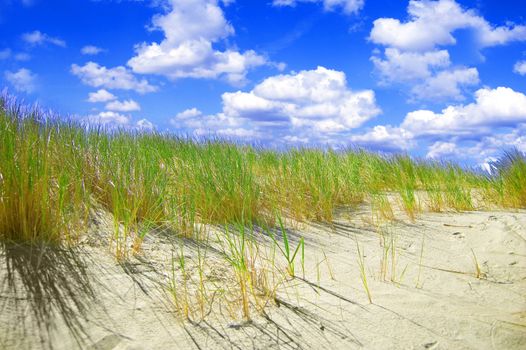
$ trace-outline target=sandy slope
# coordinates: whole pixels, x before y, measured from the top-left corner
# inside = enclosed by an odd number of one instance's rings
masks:
[[[213,313],[204,321],[194,323],[178,321],[162,290],[169,271],[174,238],[162,234],[154,235],[145,243],[143,257],[119,265],[107,250],[102,236],[86,242],[74,252],[28,250],[24,248],[2,248],[0,260],[0,349],[52,349],[127,349],[226,348],[245,349],[249,348],[418,349],[526,349],[526,212],[475,212],[459,214],[424,214],[414,223],[395,222],[378,228],[369,223],[370,212],[343,211],[332,226],[311,224],[298,227],[292,234],[294,242],[304,235],[306,242],[306,276],[288,282],[279,292],[277,304],[267,307],[267,314],[257,316],[249,323],[233,320]],[[388,255],[385,279],[381,276],[381,259],[383,252],[381,234],[385,234],[386,242],[395,242],[395,271],[393,275],[392,250]],[[373,303],[369,303],[361,282],[356,242],[365,254],[365,268]],[[224,262],[218,260],[210,266],[209,274],[224,275]],[[480,266],[480,278],[476,278],[476,269],[472,249]]]

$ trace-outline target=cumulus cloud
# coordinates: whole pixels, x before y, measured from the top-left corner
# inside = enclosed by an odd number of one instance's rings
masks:
[[[351,135],[350,138],[351,143],[368,149],[393,152],[406,151],[412,148],[415,143],[412,133],[402,128],[382,125],[378,125],[363,134]]]
[[[37,30],[23,34],[22,39],[27,43],[31,45],[37,46],[39,45],[50,44],[61,47],[66,47],[66,42],[59,38],[50,36]]]
[[[504,44],[514,41],[526,41],[526,26],[520,25],[493,26],[473,10],[463,8],[453,0],[413,0],[409,2],[408,11],[409,19],[404,22],[394,18],[380,18],[375,20],[369,38],[372,42],[386,47],[383,52],[376,50],[371,59],[380,77],[380,83],[384,85],[398,83],[410,86],[410,100],[415,101],[421,100],[442,101],[463,100],[466,91],[480,83],[477,68],[452,65],[448,51],[438,47],[456,44],[455,31],[463,29],[471,31],[476,45],[480,48]]]
[[[473,10],[463,8],[453,0],[440,0],[436,1],[422,0],[411,0],[407,10],[410,19],[405,22],[392,18],[380,18],[374,21],[372,30],[370,34],[370,40],[375,43],[404,50],[417,51],[425,51],[434,49],[437,45],[452,45],[456,43],[453,33],[460,29],[471,29],[479,46],[486,47],[505,44],[512,41],[526,41],[526,25],[510,25],[494,27]]]
[[[411,101],[425,100],[438,101],[463,100],[465,91],[470,87],[478,85],[480,81],[477,69],[458,66],[451,66],[448,50],[436,50],[425,52],[407,52],[394,48],[386,48],[383,59],[379,54],[373,55],[371,59],[380,78],[379,85],[401,84],[410,87],[409,96]]]
[[[526,75],[526,60],[522,60],[524,61],[518,61],[514,66],[514,72],[521,75]]]
[[[445,157],[456,156],[458,151],[457,145],[453,142],[448,142],[438,141],[429,146],[428,151],[426,157],[429,158],[436,159]]]
[[[130,115],[124,115],[116,112],[110,111],[104,111],[94,115],[90,115],[86,118],[89,123],[98,124],[108,126],[113,126],[120,127],[128,125],[131,119]]]
[[[106,109],[112,111],[123,112],[127,112],[138,111],[141,109],[139,104],[135,101],[130,99],[131,100],[119,101],[112,101],[106,104]]]
[[[488,158],[500,152],[505,149],[515,148],[522,152],[526,153],[526,124],[522,124],[508,132],[494,135],[490,135],[483,138],[481,140],[473,149],[473,153],[484,156],[484,157]]]
[[[152,131],[155,130],[155,126],[153,123],[146,119],[142,119],[136,122],[136,128],[140,130]]]
[[[222,133],[252,135],[258,134],[276,138],[294,135],[294,136],[317,143],[325,143],[342,142],[352,131],[381,112],[376,104],[374,92],[370,90],[354,91],[348,88],[345,73],[319,67],[314,70],[308,70],[295,73],[278,75],[267,78],[248,92],[239,91],[222,94],[223,108],[222,112],[212,116],[205,116],[196,109],[187,110],[179,114],[172,120],[172,124],[201,130],[204,122],[213,133]]]
[[[450,136],[454,135],[468,137],[476,137],[487,132],[496,127],[513,127],[521,123],[526,123],[526,95],[506,87],[499,87],[495,89],[484,88],[478,90],[475,94],[475,102],[465,105],[448,106],[439,113],[435,113],[429,110],[419,110],[408,113],[400,126],[418,136]]]
[[[186,122],[190,120],[194,120],[199,117],[200,117],[204,116],[202,112],[196,108],[191,108],[177,114],[174,118],[170,119],[170,124],[175,127],[181,127],[187,125]]]
[[[104,51],[105,50],[96,46],[90,45],[88,45],[81,48],[81,54],[86,55],[96,55]]]
[[[196,108],[191,108],[179,113],[173,118],[170,119],[170,123],[174,128],[188,132],[196,136],[210,136],[235,137],[239,139],[256,138],[261,138],[262,134],[253,127],[247,127],[242,119],[228,116],[223,113],[219,113],[210,115],[206,115]]]
[[[526,95],[507,87],[485,88],[477,90],[472,103],[451,105],[437,113],[430,110],[418,110],[408,113],[399,126],[379,125],[363,130],[358,128],[380,112],[374,101],[374,93],[370,91],[350,91],[343,73],[319,67],[314,70],[278,75],[266,79],[249,91],[223,93],[223,107],[220,113],[208,115],[195,108],[184,110],[169,121],[175,128],[196,135],[214,135],[242,138],[252,141],[259,140],[271,145],[290,144],[325,145],[336,147],[354,145],[374,150],[393,152],[408,151],[417,147],[428,147],[426,157],[431,158],[461,158],[482,163],[488,158],[497,156],[505,149],[514,147],[526,151]]]
[[[382,85],[387,85],[393,83],[400,83],[409,84],[413,86],[411,90],[411,98],[415,100],[421,100],[432,99],[434,100],[463,99],[464,95],[464,88],[470,86],[477,85],[479,82],[478,70],[476,68],[452,67],[449,54],[447,50],[435,50],[424,52],[415,52],[401,51],[396,48],[386,48],[384,52],[384,59],[377,55],[370,57],[380,75]]]
[[[516,148],[522,151],[526,151],[526,95],[507,87],[498,87],[494,89],[487,88],[479,89],[474,95],[474,102],[467,104],[450,105],[438,113],[428,110],[418,110],[408,113],[399,126],[383,125],[378,125],[364,132],[350,135],[348,139],[353,144],[375,150],[386,151],[404,151],[428,145],[426,157],[434,159],[450,158],[461,159],[482,164],[492,157],[498,157],[505,149]]]
[[[386,48],[384,52],[385,59],[383,59],[377,55],[372,57],[371,60],[381,75],[382,78],[385,83],[394,82],[411,82],[420,79],[432,77],[434,68],[445,68],[451,65],[449,54],[447,50],[435,50],[427,52],[405,52],[395,48]]]
[[[75,64],[71,65],[71,72],[75,75],[80,78],[83,83],[90,86],[100,88],[112,89],[133,90],[139,93],[155,92],[158,88],[152,85],[145,79],[138,79],[126,68],[122,66],[118,66],[113,68],[107,68],[94,62],[89,62],[82,66]]]
[[[479,79],[478,70],[475,68],[456,68],[454,69],[441,71],[433,76],[414,86],[411,90],[411,95],[417,99],[424,99],[447,100],[447,99],[460,100],[464,100],[464,89],[465,87],[478,85],[480,81]]]
[[[113,129],[140,130],[138,131],[153,131],[157,128],[152,122],[144,118],[137,121],[133,123],[131,116],[113,111],[104,111],[97,114],[92,114],[82,118],[83,121],[87,123],[87,125],[96,127],[103,126],[104,128]]]
[[[438,141],[428,147],[427,157],[436,159],[443,158],[450,158],[468,160],[479,164],[486,171],[491,172],[493,168],[491,164],[506,150],[516,149],[526,154],[526,124],[522,124],[506,132],[495,133],[491,135],[484,136],[477,140],[467,143],[460,140]]]
[[[240,84],[244,82],[249,69],[266,64],[266,59],[252,50],[241,52],[234,49],[229,49],[222,51],[214,49],[213,44],[234,34],[234,27],[225,19],[224,14],[217,0],[169,0],[170,8],[168,13],[155,16],[152,21],[152,29],[163,31],[164,39],[159,43],[143,43],[136,46],[136,55],[127,62],[134,72],[142,74],[156,74],[165,76],[170,79],[187,78],[216,78],[223,77],[233,84]]]
[[[104,89],[101,89],[95,92],[89,93],[88,100],[88,102],[94,103],[111,101],[116,99],[116,96]]]
[[[380,110],[376,105],[374,92],[370,90],[354,92],[347,87],[345,73],[320,67],[316,69],[287,75],[278,75],[266,79],[249,92],[243,92],[227,93],[223,94],[223,110],[226,115],[245,118],[260,123],[266,123],[277,124],[284,123],[294,128],[311,129],[311,133],[336,133],[359,127],[366,121],[379,114]]]
[[[316,3],[323,3],[324,9],[330,11],[341,8],[344,13],[351,14],[356,14],[364,7],[365,0],[273,0],[273,6],[296,6],[296,4],[301,2]]]
[[[15,90],[22,92],[30,93],[35,90],[36,86],[37,75],[32,72],[28,69],[22,68],[15,72],[9,71],[4,72],[5,79],[13,86]]]

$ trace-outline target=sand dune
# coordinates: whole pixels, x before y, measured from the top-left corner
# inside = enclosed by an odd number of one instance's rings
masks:
[[[414,223],[400,222],[372,225],[368,209],[360,211],[342,210],[332,225],[298,224],[290,234],[291,240],[297,242],[300,236],[305,237],[305,273],[296,265],[297,278],[290,279],[280,286],[275,302],[268,305],[264,314],[254,314],[250,322],[230,318],[221,305],[214,305],[205,320],[190,322],[180,320],[166,296],[164,285],[170,275],[172,250],[181,243],[172,236],[161,233],[153,234],[144,242],[142,255],[119,265],[104,241],[104,219],[94,228],[98,233],[72,251],[46,250],[6,247],[2,251],[0,270],[0,348],[5,349],[184,349],[250,349],[284,348],[379,349],[524,349],[526,345],[526,212],[485,212],[422,214]],[[224,262],[219,259],[207,268],[207,278],[215,277],[219,284],[226,275]],[[362,283],[357,247],[364,253],[364,269],[372,300],[370,304]],[[186,253],[190,258],[197,248],[187,241]]]

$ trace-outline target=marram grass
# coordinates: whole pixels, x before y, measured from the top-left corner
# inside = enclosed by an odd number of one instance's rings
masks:
[[[519,152],[507,154],[494,175],[489,176],[448,163],[418,161],[404,155],[387,157],[359,150],[338,152],[315,149],[293,149],[286,151],[274,151],[217,140],[191,140],[163,134],[108,130],[87,127],[53,117],[36,108],[25,108],[5,96],[0,98],[0,240],[31,243],[42,242],[58,243],[73,242],[85,231],[89,223],[90,208],[97,207],[111,212],[115,220],[115,242],[118,256],[126,257],[128,239],[134,238],[134,249],[140,249],[143,227],[168,226],[181,235],[192,237],[196,224],[230,225],[242,222],[277,226],[276,216],[300,220],[331,221],[335,207],[357,205],[367,200],[382,211],[381,215],[393,219],[393,212],[386,196],[396,196],[401,207],[410,219],[414,219],[421,210],[471,210],[475,208],[475,196],[483,197],[483,205],[516,208],[526,208],[526,160]]]
[[[85,141],[85,135],[81,129],[64,124],[42,119],[46,117],[36,110],[27,110],[17,106],[6,106],[6,99],[0,99],[0,239],[7,241],[17,241],[33,243],[41,242],[58,243],[66,241],[70,242],[76,239],[86,226],[89,203],[89,194],[83,175],[84,160],[81,143]]]

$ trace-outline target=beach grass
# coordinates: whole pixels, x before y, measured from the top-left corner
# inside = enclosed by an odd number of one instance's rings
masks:
[[[379,217],[395,219],[386,194],[394,195],[411,221],[424,209],[419,194],[424,193],[428,208],[433,211],[480,209],[481,204],[474,205],[477,193],[484,198],[483,205],[511,208],[526,208],[526,158],[518,152],[506,153],[492,176],[454,164],[414,159],[405,155],[388,156],[352,149],[342,151],[307,149],[272,150],[220,140],[200,140],[159,133],[104,129],[63,120],[38,108],[25,107],[7,96],[0,98],[0,240],[23,242],[73,242],[88,228],[90,208],[101,207],[111,213],[115,219],[114,246],[118,258],[125,258],[131,245],[138,251],[145,232],[144,227],[172,227],[174,232],[187,237],[194,237],[196,224],[227,225],[241,222],[259,225],[277,225],[276,216],[302,221],[331,222],[335,208],[343,206],[354,207],[369,200],[380,212]]]
[[[152,231],[170,232],[180,238],[181,246],[172,252],[171,271],[165,290],[175,312],[184,320],[204,319],[217,304],[224,306],[233,317],[248,320],[275,300],[277,291],[288,280],[296,278],[299,265],[305,277],[305,259],[311,259],[305,249],[307,241],[288,230],[299,223],[312,221],[332,224],[336,208],[347,208],[350,214],[360,205],[370,205],[374,226],[398,220],[415,221],[420,213],[427,210],[437,212],[526,207],[526,157],[518,151],[507,152],[495,165],[491,174],[452,163],[415,159],[406,155],[384,155],[357,149],[335,150],[310,148],[270,149],[216,139],[195,139],[154,132],[105,128],[65,119],[36,107],[28,107],[5,95],[0,98],[0,243],[39,245],[74,246],[82,237],[92,234],[93,213],[104,212],[114,221],[108,248],[118,261],[126,260],[133,254],[141,254],[141,244]],[[380,279],[386,281],[390,260],[391,282],[400,283],[406,269],[398,276],[396,242],[393,236],[381,234],[383,252],[380,264]],[[218,251],[228,269],[223,277],[229,280],[219,285],[205,273],[217,261],[209,257]],[[357,242],[358,261],[363,287],[370,303],[372,298],[362,249]],[[185,254],[185,242],[193,241],[199,246],[197,257]],[[417,286],[421,285],[423,246],[422,239]],[[477,278],[482,275],[475,253],[472,252]],[[335,280],[328,258],[324,255],[330,277]],[[320,261],[316,266],[318,285],[320,280]]]

